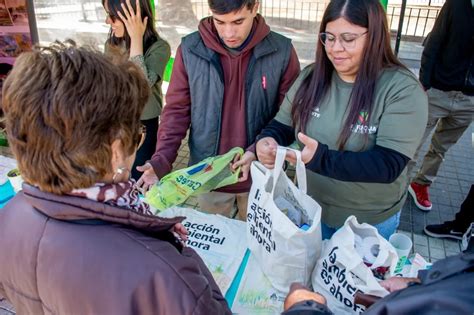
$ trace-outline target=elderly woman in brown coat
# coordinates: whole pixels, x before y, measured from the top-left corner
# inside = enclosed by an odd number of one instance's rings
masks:
[[[180,218],[163,219],[152,215],[147,205],[142,203],[130,175],[135,153],[144,135],[140,125],[140,115],[149,96],[147,82],[138,68],[129,62],[118,65],[113,64],[100,54],[68,44],[57,44],[45,49],[37,49],[19,57],[14,68],[4,84],[3,101],[8,139],[25,182],[23,190],[0,211],[0,296],[8,299],[20,314],[224,314],[231,312],[210,273],[194,251],[183,246],[177,235],[187,237]]]

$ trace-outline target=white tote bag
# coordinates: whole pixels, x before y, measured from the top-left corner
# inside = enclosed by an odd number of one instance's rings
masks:
[[[261,267],[258,262],[252,254],[250,254],[244,271],[231,309],[233,314],[246,315],[280,315],[283,311],[283,305],[286,297],[286,293],[281,293],[274,288],[263,272]]]
[[[354,296],[357,291],[367,294],[382,297],[390,293],[382,287],[375,276],[373,270],[385,270],[388,266],[387,278],[393,274],[399,257],[392,245],[379,234],[376,228],[366,223],[359,224],[355,216],[350,216],[346,221],[343,227],[337,230],[330,240],[324,242],[324,247],[321,257],[318,261],[312,276],[312,283],[314,291],[318,292],[326,298],[328,307],[336,314],[361,314],[365,309],[364,305],[354,304]],[[366,263],[371,264],[370,268]]]
[[[225,295],[231,284],[238,270],[247,249],[247,245],[241,240],[245,233],[245,222],[230,219],[220,215],[203,213],[193,209],[177,207],[172,207],[160,213],[160,216],[166,217],[185,216],[186,218],[183,222],[189,233],[186,245],[192,248],[197,252],[211,272],[216,282],[224,295]]]
[[[270,170],[266,168],[259,162],[252,162],[251,173],[253,182],[250,192],[247,213],[247,239],[249,248],[274,288],[281,292],[288,293],[291,282],[299,282],[308,285],[311,279],[311,274],[321,251],[321,206],[306,194],[306,170],[301,158],[301,152],[293,149],[278,147],[274,169]],[[284,161],[286,150],[292,150],[296,153],[297,159],[296,171],[297,175],[298,187],[290,180],[282,169]]]

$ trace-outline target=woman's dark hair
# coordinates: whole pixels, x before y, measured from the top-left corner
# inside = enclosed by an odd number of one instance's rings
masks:
[[[148,16],[148,20],[143,38],[143,50],[144,54],[157,40],[159,36],[155,28],[155,23],[154,17],[149,0],[139,0],[142,19]],[[105,8],[105,3],[107,3],[108,8],[111,19],[120,19],[118,13],[119,12],[124,16],[126,16],[123,11],[121,4],[126,2],[123,0],[102,0],[102,4]],[[109,33],[109,43],[113,45],[118,46],[124,42],[128,51],[130,49],[131,41],[130,37],[125,27],[124,28],[124,36],[120,38],[115,37],[111,30]],[[136,13],[136,2],[131,0],[131,5]]]
[[[210,9],[213,13],[220,14],[227,14],[231,12],[237,11],[245,7],[249,10],[253,9],[257,1],[255,0],[208,0],[208,4]]]
[[[351,126],[356,123],[359,112],[366,111],[370,113],[373,107],[374,93],[377,80],[383,69],[393,67],[399,67],[406,68],[399,61],[393,53],[390,44],[390,36],[385,12],[378,0],[331,0],[326,9],[320,27],[320,32],[325,32],[327,24],[339,18],[343,18],[351,23],[368,29],[364,52],[354,84],[349,102],[349,111],[338,139],[338,148],[342,150],[351,134]],[[313,108],[317,107],[329,89],[334,68],[326,53],[322,43],[318,41],[317,46],[316,59],[308,76],[304,79],[295,96],[292,109],[293,126],[301,131],[305,131]]]

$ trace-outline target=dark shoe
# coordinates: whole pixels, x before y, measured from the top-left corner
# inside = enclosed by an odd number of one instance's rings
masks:
[[[458,240],[462,240],[464,235],[466,231],[464,230],[460,230],[454,226],[454,221],[447,221],[447,222],[437,225],[428,225],[424,228],[424,232],[428,235],[432,237],[439,238],[450,238]]]
[[[427,211],[431,210],[432,206],[429,195],[429,190],[428,192],[429,186],[427,185],[423,185],[415,183],[411,183],[408,188],[408,191],[413,198],[415,204],[420,210]]]

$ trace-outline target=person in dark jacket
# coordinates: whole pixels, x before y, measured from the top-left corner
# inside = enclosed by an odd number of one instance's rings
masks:
[[[150,92],[145,76],[133,62],[115,65],[103,55],[74,45],[57,43],[53,46],[21,54],[4,84],[3,106],[9,143],[25,183],[22,190],[0,211],[0,300],[6,297],[20,314],[231,314],[228,306],[208,269],[193,250],[184,246],[180,240],[186,240],[187,232],[181,224],[183,217],[165,219],[153,215],[147,205],[141,202],[134,180],[129,177],[137,148],[143,143],[145,135],[140,123],[140,117]]]
[[[250,163],[255,159],[255,138],[277,112],[285,94],[297,76],[300,70],[299,62],[295,51],[289,39],[270,30],[263,17],[257,14],[259,3],[254,0],[208,0],[212,15],[200,22],[198,31],[183,38],[177,51],[172,75],[166,98],[166,106],[163,111],[161,119],[156,150],[151,160],[139,169],[145,173],[138,182],[146,188],[170,172],[182,141],[189,128],[189,138],[188,143],[190,152],[189,165],[195,164],[208,157],[225,153],[234,147],[241,147],[247,152],[239,159],[237,158],[231,166],[234,171],[241,167],[240,182],[197,197],[200,208],[206,211],[230,216],[235,202],[238,209],[238,218],[244,220],[246,216],[247,199],[251,184],[249,176]]]
[[[435,127],[435,131],[431,139],[431,145],[423,160],[421,167],[413,179],[408,189],[416,205],[420,210],[427,211],[431,210],[432,204],[429,195],[429,187],[435,179],[446,153],[451,146],[455,144],[472,122],[474,115],[474,2],[470,0],[447,0],[444,5],[426,42],[421,61],[420,80],[428,94],[429,102],[429,110],[428,121],[420,147]],[[415,166],[419,150],[409,165],[409,174]]]
[[[474,254],[460,254],[436,262],[430,270],[424,270],[419,272],[418,278],[402,278],[394,277],[380,282],[391,294],[379,300],[370,306],[363,314],[368,315],[420,315],[429,314],[458,315],[474,313],[474,300],[472,294],[474,290]],[[294,284],[291,289],[285,301],[285,310],[282,315],[326,315],[333,314],[327,307],[323,296],[307,289],[300,285]]]

